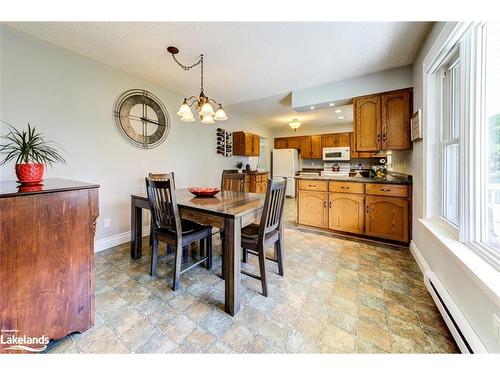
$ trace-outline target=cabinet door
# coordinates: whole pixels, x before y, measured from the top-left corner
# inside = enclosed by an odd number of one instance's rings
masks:
[[[253,145],[252,138],[253,140],[253,135],[249,133],[244,133],[244,137],[245,155],[243,156],[252,156],[253,154]]]
[[[364,196],[357,194],[330,193],[329,198],[329,228],[335,230],[354,233],[363,233],[364,221]]]
[[[382,96],[382,149],[387,150],[396,150],[409,149],[411,144],[410,141],[410,106],[411,92],[408,90],[387,94]]]
[[[397,241],[408,242],[409,238],[409,203],[407,199],[369,196],[366,196],[366,217],[365,232],[367,235],[389,239]]]
[[[300,137],[289,137],[288,139],[288,143],[287,148],[298,149],[300,149]]]
[[[259,156],[260,154],[260,136],[258,135],[252,134],[252,156]]]
[[[355,99],[354,103],[355,117],[355,125],[356,147],[356,151],[377,151],[381,149],[381,100],[379,96],[375,96],[369,97]]]
[[[350,133],[340,133],[336,135],[336,143],[335,147],[350,147]]]
[[[321,139],[322,141],[322,146],[323,148],[328,147],[336,147],[337,140],[337,136],[334,134],[324,134]]]
[[[311,136],[303,136],[305,137],[300,137],[300,155],[301,159],[310,159],[311,157]]]
[[[275,138],[274,141],[274,148],[277,149],[283,149],[288,147],[287,144],[287,138]]]
[[[322,139],[321,135],[314,135],[312,136],[311,137],[311,158],[321,159],[322,157]]]
[[[328,197],[328,193],[322,192],[300,191],[298,193],[298,220],[299,224],[307,225],[317,227],[324,228],[328,228],[328,210],[327,205]]]

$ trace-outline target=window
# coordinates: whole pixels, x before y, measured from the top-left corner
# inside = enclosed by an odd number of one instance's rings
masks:
[[[484,68],[485,72],[484,85],[484,103],[483,130],[486,135],[485,149],[486,153],[485,157],[486,161],[485,165],[486,169],[482,175],[484,180],[481,185],[487,190],[482,193],[487,197],[483,211],[487,217],[483,218],[485,225],[482,232],[482,242],[491,249],[496,251],[500,251],[500,23],[489,23],[484,26],[485,45],[485,61]]]
[[[461,110],[461,65],[458,52],[452,52],[441,69],[443,81],[441,86],[442,90],[441,99],[442,113],[440,150],[441,170],[441,217],[454,226],[458,228],[460,221],[460,185],[459,181],[460,151],[460,132]]]

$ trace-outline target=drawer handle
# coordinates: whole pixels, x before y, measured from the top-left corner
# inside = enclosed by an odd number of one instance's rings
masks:
[[[381,191],[385,192],[389,192],[392,190],[388,189],[381,188]]]
[[[341,186],[341,189],[350,189],[350,187],[346,186]]]

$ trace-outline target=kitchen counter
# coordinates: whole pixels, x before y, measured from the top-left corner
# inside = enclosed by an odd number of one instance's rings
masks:
[[[358,177],[348,177],[326,176],[295,176],[295,179],[312,180],[340,181],[356,182],[361,183],[370,183],[391,184],[410,185],[412,184],[412,180],[411,176],[407,175],[397,174],[399,175],[388,175],[385,179],[381,179]]]
[[[268,174],[271,172],[267,171],[249,171],[243,170],[243,173],[246,174],[251,174],[255,175],[260,174]]]

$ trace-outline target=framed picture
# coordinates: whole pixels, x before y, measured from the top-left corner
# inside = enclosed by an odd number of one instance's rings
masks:
[[[411,121],[411,142],[415,142],[422,139],[421,122],[421,114],[422,110],[420,109],[419,108],[411,118],[410,123]]]

